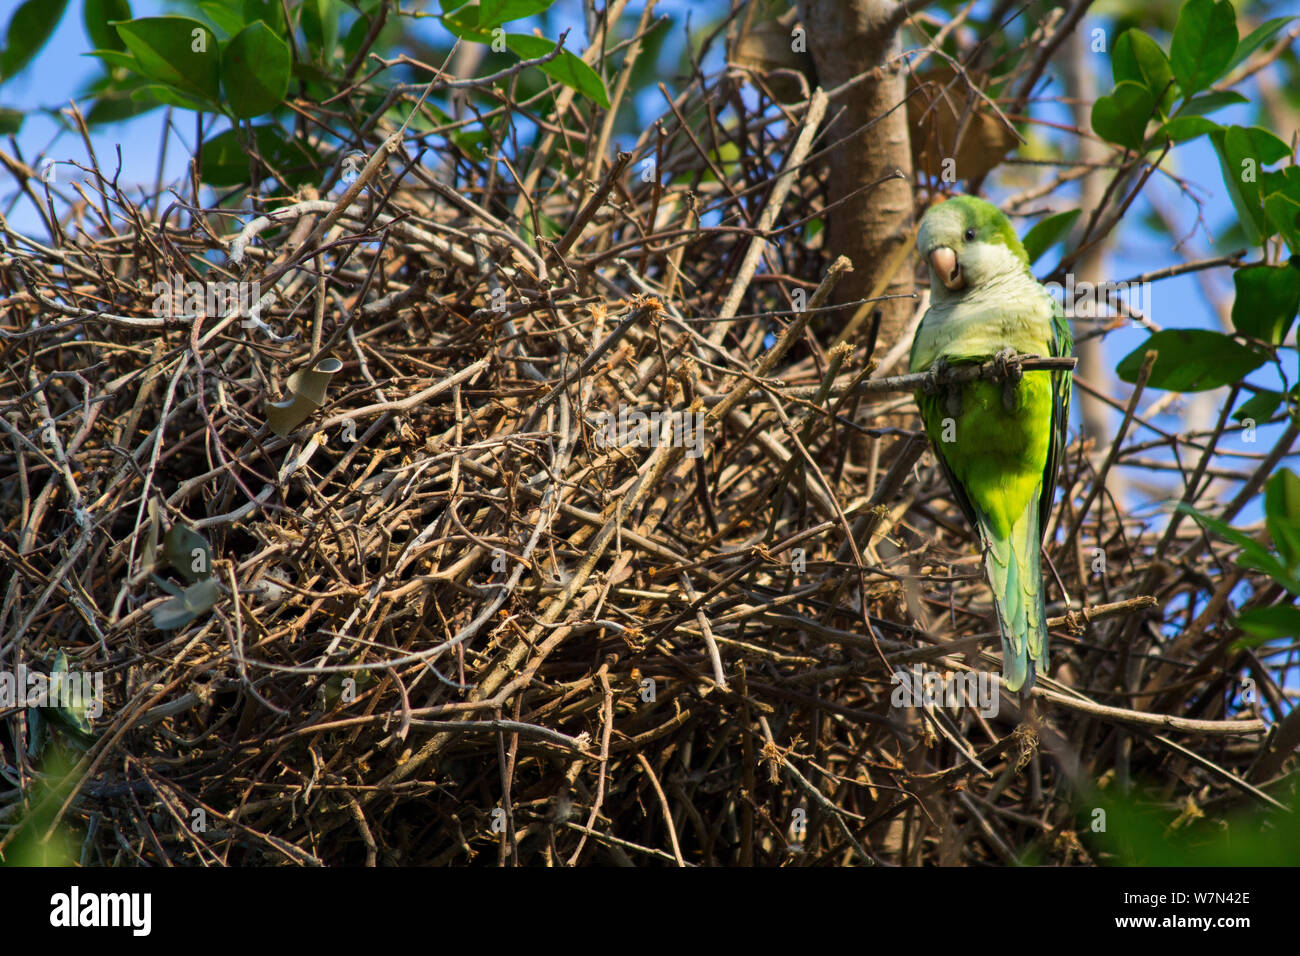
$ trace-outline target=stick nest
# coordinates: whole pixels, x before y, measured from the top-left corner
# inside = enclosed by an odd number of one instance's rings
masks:
[[[865,393],[863,379],[901,373],[906,344],[830,346],[859,303],[832,309],[836,251],[821,247],[821,154],[803,132],[818,99],[791,106],[741,99],[729,79],[699,80],[640,144],[655,165],[588,162],[580,109],[554,117],[546,149],[515,156],[515,169],[452,148],[435,161],[405,138],[335,216],[339,190],[301,188],[235,218],[230,203],[203,208],[173,192],[141,204],[92,163],[49,238],[37,241],[1,221],[0,541],[6,573],[0,617],[0,668],[99,672],[105,707],[86,733],[22,706],[0,707],[0,844],[9,854],[62,833],[68,856],[85,864],[741,863],[1006,862],[1023,847],[1049,862],[1088,863],[1102,850],[1077,838],[1093,788],[1124,746],[1133,771],[1163,780],[1167,806],[1244,799],[1223,777],[1257,765],[1263,724],[1226,711],[1242,675],[1268,676],[1253,654],[1227,651],[1224,605],[1189,604],[1176,634],[1161,631],[1159,607],[1187,588],[1219,598],[1245,575],[1188,519],[1168,538],[1103,497],[1081,514],[1097,474],[1077,441],[1061,478],[1068,491],[1046,553],[1073,600],[1071,615],[1049,574],[1055,670],[1034,731],[1008,698],[999,713],[892,707],[894,668],[997,671],[994,619],[970,534],[929,457],[908,392]],[[257,283],[251,301],[210,311],[185,284]],[[680,122],[710,101],[725,115],[702,144]],[[271,409],[298,401],[306,416],[278,435]],[[1211,767],[1173,753],[1153,738],[1180,734]]]

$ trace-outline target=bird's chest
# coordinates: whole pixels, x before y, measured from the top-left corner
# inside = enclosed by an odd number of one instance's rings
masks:
[[[922,368],[928,367],[935,359],[942,358],[950,363],[987,359],[1003,349],[1012,349],[1021,354],[1048,355],[1050,332],[1049,323],[1042,311],[1019,303],[991,303],[979,301],[971,303],[959,302],[942,311],[931,310],[920,332],[922,350],[929,355]]]

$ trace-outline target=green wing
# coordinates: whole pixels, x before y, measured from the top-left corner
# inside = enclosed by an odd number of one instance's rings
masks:
[[[1072,382],[1072,371],[1057,371],[1052,373],[1053,398],[1052,413],[1052,434],[1045,467],[1039,506],[1039,534],[1047,532],[1049,514],[1052,508],[1059,470],[1067,446]],[[1053,298],[1052,340],[1050,346],[1051,357],[1066,357],[1071,355],[1073,344],[1070,328],[1059,303]]]
[[[961,484],[954,474],[945,456],[943,443],[940,436],[944,417],[940,407],[944,399],[943,392],[932,395],[919,391],[914,394],[921,413],[923,425],[929,437],[934,456],[956,501],[972,529],[979,528],[976,512]]]
[[[943,391],[932,395],[918,389],[914,394],[922,420],[937,461],[953,496],[972,529],[978,528],[976,512],[964,490],[952,471],[943,452],[944,444],[934,429],[942,427],[943,416],[939,408],[944,399]],[[909,369],[913,372],[918,371],[916,364],[916,352],[917,342],[920,338],[920,330],[918,326],[909,355]],[[928,311],[922,319],[922,325],[930,315]]]

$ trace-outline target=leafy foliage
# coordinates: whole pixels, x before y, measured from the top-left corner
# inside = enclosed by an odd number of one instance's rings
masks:
[[[198,0],[193,8],[208,21],[176,15],[132,19],[129,0],[87,0],[84,10],[85,30],[107,72],[90,86],[95,98],[87,117],[91,125],[114,122],[161,105],[224,115],[235,125],[255,117],[287,115],[284,107],[295,76],[306,85],[299,93],[324,98],[349,83],[343,69],[359,55],[368,38],[386,0],[306,0],[291,6],[288,21],[281,0]],[[509,51],[520,59],[542,59],[555,50],[555,42],[529,34],[504,32],[503,24],[544,13],[555,0],[486,0],[482,3],[443,3],[442,21],[452,35],[462,40],[490,44],[495,52]],[[0,58],[0,83],[23,69],[48,40],[66,9],[67,0],[27,0],[12,16]],[[537,65],[540,72],[606,108],[610,104],[603,78],[569,49]],[[17,131],[23,120],[21,111],[0,114],[0,130]],[[206,179],[212,185],[231,185],[224,164],[217,180]]]

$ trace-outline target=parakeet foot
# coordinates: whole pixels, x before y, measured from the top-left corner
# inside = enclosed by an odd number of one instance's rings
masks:
[[[1010,413],[1015,411],[1016,405],[1016,389],[1023,375],[1021,364],[1021,359],[1014,349],[1002,349],[994,355],[993,362],[1003,383],[1003,400],[1004,408]]]
[[[945,385],[939,380],[947,373],[949,365],[943,357],[937,357],[926,372],[922,388],[927,394],[933,395],[940,391]]]
[[[1013,349],[1007,348],[1001,350],[994,355],[992,361],[1001,378],[1014,384],[1019,382],[1023,374],[1021,366],[1021,356]]]

